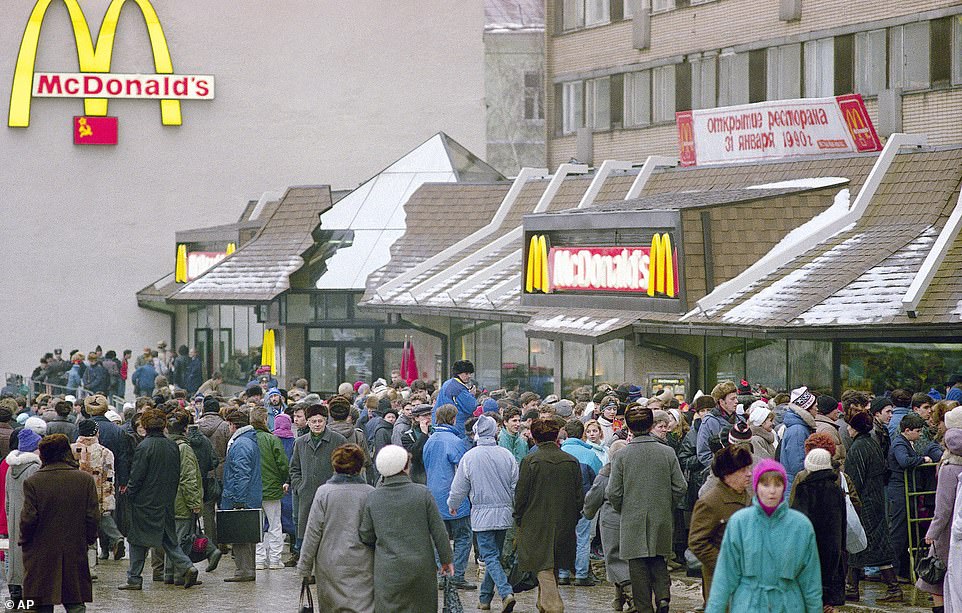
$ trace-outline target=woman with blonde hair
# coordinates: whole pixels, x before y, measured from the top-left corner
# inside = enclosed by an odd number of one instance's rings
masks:
[[[609,452],[603,445],[604,439],[604,433],[600,425],[597,420],[590,420],[585,423],[583,441],[589,444],[592,450],[598,457],[602,464],[608,464]]]

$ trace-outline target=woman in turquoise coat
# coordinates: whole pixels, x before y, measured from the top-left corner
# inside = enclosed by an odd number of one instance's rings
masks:
[[[813,527],[805,515],[788,507],[784,500],[786,478],[785,469],[777,461],[766,459],[759,463],[753,471],[754,500],[752,506],[738,511],[732,516],[725,531],[705,613],[717,613],[749,611],[761,613],[822,613],[821,572]]]

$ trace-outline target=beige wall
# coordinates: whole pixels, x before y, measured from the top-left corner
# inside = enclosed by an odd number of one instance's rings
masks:
[[[0,342],[0,370],[29,373],[42,353],[58,347],[133,349],[171,335],[167,317],[138,308],[134,292],[173,270],[175,230],[234,222],[249,199],[296,184],[331,184],[336,188],[354,187],[441,130],[481,156],[485,148],[484,95],[483,3],[440,0],[356,1],[345,3],[294,0],[283,2],[155,0],[177,74],[214,74],[217,99],[183,103],[183,126],[162,127],[157,103],[140,100],[111,101],[109,114],[119,117],[120,144],[110,147],[77,147],[72,144],[72,116],[83,113],[80,100],[35,99],[29,129],[0,128],[0,206],[5,222],[0,229],[3,293],[0,304],[7,325]],[[77,55],[64,2],[53,2],[44,23],[37,70],[76,72]],[[153,72],[144,20],[130,1],[122,12],[113,57],[114,72]],[[34,0],[6,2],[0,32],[0,108],[6,113],[18,49]],[[84,0],[81,5],[96,34],[110,0]]]

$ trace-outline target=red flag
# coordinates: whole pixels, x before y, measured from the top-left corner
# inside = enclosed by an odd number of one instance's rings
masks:
[[[74,116],[73,125],[74,145],[116,145],[118,141],[118,117],[81,116]]]
[[[419,372],[413,345],[413,340],[409,343],[407,364],[408,370],[406,378],[409,385],[419,377]]]

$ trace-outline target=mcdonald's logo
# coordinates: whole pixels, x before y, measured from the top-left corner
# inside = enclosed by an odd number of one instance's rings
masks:
[[[535,235],[529,240],[524,288],[526,293],[570,291],[607,292],[628,292],[650,296],[674,298],[678,295],[679,282],[677,256],[669,233],[654,234],[650,246],[578,247],[548,247],[544,235]]]
[[[529,293],[540,291],[544,293],[549,293],[550,289],[548,253],[546,237],[542,235],[535,235],[530,238],[525,278],[525,291]]]
[[[648,296],[653,296],[657,293],[672,298],[676,296],[676,285],[675,254],[672,248],[670,237],[668,233],[654,235],[649,252],[649,269],[647,289]]]
[[[28,20],[18,53],[11,93],[8,123],[10,127],[29,127],[32,97],[83,98],[86,116],[107,116],[108,98],[138,98],[159,100],[162,125],[182,125],[180,99],[213,99],[213,77],[208,75],[174,75],[168,44],[157,13],[149,0],[133,0],[144,18],[150,41],[155,71],[154,75],[109,75],[120,13],[127,0],[111,0],[94,46],[88,22],[77,0],[63,0],[71,20],[80,68],[80,73],[35,73],[35,64],[43,20],[53,0],[37,0]]]

